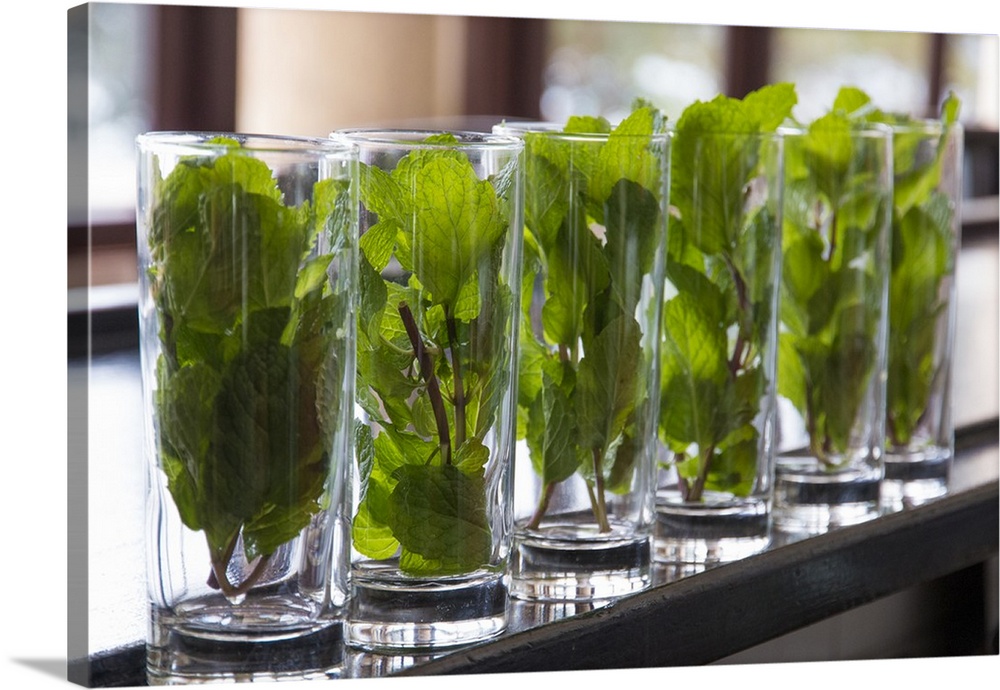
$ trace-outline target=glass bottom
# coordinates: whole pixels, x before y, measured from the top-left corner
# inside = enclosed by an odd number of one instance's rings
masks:
[[[502,633],[507,627],[508,590],[502,575],[491,572],[479,572],[467,575],[435,578],[420,578],[402,574],[397,568],[383,564],[356,564],[352,574],[351,612],[346,623],[347,645],[371,651],[393,652],[399,650],[432,650],[482,641]]]
[[[815,458],[808,456],[781,456],[776,463],[773,511],[772,515],[774,527],[781,530],[814,534],[845,526],[861,523],[877,517],[881,514],[880,499],[881,471],[867,466],[838,469],[829,469]]]
[[[650,585],[651,546],[649,536],[635,535],[633,526],[612,526],[611,532],[604,534],[598,532],[596,526],[565,522],[548,524],[537,530],[518,529],[514,536],[511,563],[511,595],[518,599],[554,602],[604,600],[618,597],[645,589]]]
[[[760,552],[768,547],[770,540],[769,504],[766,500],[759,498],[741,498],[721,493],[707,491],[701,503],[685,502],[676,490],[662,490],[657,492],[656,505],[656,527],[654,543],[654,560],[659,563],[678,564],[713,565],[735,561]]]
[[[881,501],[884,510],[893,512],[918,506],[942,497],[947,494],[952,461],[952,452],[946,448],[935,447],[918,450],[889,451],[885,457],[885,475],[882,485]]]
[[[327,679],[338,678],[342,674],[344,654],[342,621],[334,619],[305,619],[301,617],[301,602],[274,597],[251,603],[231,604],[219,595],[190,601],[172,609],[151,605],[149,636],[146,647],[147,684],[152,685],[179,685],[221,682]]]

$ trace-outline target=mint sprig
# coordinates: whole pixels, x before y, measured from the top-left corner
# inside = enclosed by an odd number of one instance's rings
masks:
[[[872,109],[864,119],[894,126],[894,164],[893,232],[889,298],[888,377],[886,387],[886,442],[889,449],[907,447],[923,422],[935,382],[944,375],[942,368],[948,362],[937,354],[939,325],[948,308],[948,295],[943,285],[954,275],[956,246],[953,224],[956,212],[955,201],[939,185],[942,178],[944,157],[961,106],[958,98],[952,94],[943,102],[939,115],[940,138],[928,142],[925,123],[903,114],[886,113]],[[934,147],[931,155],[923,148],[929,144]]]
[[[400,570],[415,575],[441,575],[461,573],[488,566],[493,542],[486,510],[486,466],[490,453],[486,443],[508,387],[510,356],[506,346],[515,303],[511,288],[503,282],[503,247],[508,240],[510,171],[506,170],[492,179],[480,180],[463,151],[432,146],[411,151],[390,171],[362,164],[360,198],[375,222],[361,236],[361,304],[358,315],[357,381],[358,401],[369,420],[357,433],[357,454],[363,491],[352,529],[355,550],[375,560],[398,556]],[[451,135],[439,135],[426,143],[443,145],[455,141]]]
[[[883,225],[892,209],[889,187],[875,179],[883,161],[867,161],[857,145],[856,130],[873,113],[868,98],[856,88],[842,88],[829,112],[810,123],[803,136],[789,140],[785,189],[784,246],[779,367],[779,392],[794,404],[805,421],[811,454],[828,466],[839,466],[852,441],[857,417],[878,362],[877,335],[883,308],[879,258],[887,248],[880,246]]]
[[[156,364],[157,440],[161,465],[183,524],[205,534],[211,558],[210,583],[230,598],[242,595],[256,584],[276,550],[299,534],[322,508],[330,462],[329,454],[344,365],[332,344],[350,309],[348,295],[336,293],[325,275],[332,256],[349,242],[350,205],[346,182],[330,179],[316,183],[311,201],[288,207],[268,165],[242,152],[238,141],[220,138],[212,141],[230,150],[217,158],[194,156],[183,158],[165,179],[155,179],[148,241],[151,260],[148,279],[158,315],[160,351]],[[227,568],[241,543],[245,561],[258,563],[243,582],[230,582]],[[331,252],[312,255],[321,232]]]
[[[638,102],[632,113],[615,128],[602,118],[574,117],[569,120],[560,135],[580,135],[578,142],[571,137],[528,132],[525,136],[527,181],[525,200],[525,269],[522,284],[522,314],[519,379],[519,436],[525,440],[534,469],[542,484],[539,502],[526,527],[536,530],[547,514],[551,497],[559,484],[576,475],[584,480],[599,531],[611,531],[606,495],[628,491],[641,454],[650,394],[643,372],[652,368],[642,344],[642,328],[638,321],[645,281],[660,279],[655,271],[657,247],[664,241],[662,210],[663,145],[653,135],[665,132],[663,115],[646,103]],[[535,285],[540,279],[543,298],[539,307]]]
[[[768,387],[769,322],[774,308],[778,228],[776,210],[768,205],[748,206],[753,180],[763,172],[771,154],[758,135],[773,133],[790,114],[797,98],[791,84],[777,84],[757,90],[741,100],[720,96],[708,102],[697,101],[686,108],[678,120],[672,152],[671,205],[676,209],[670,223],[666,274],[675,292],[664,304],[661,350],[660,439],[673,455],[669,465],[677,470],[679,494],[688,502],[702,501],[705,489],[748,495],[754,484],[759,433],[753,422]]]

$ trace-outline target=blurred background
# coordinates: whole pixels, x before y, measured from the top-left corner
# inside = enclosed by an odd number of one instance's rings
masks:
[[[840,86],[850,84],[866,90],[881,108],[934,116],[944,95],[953,90],[962,100],[962,118],[975,144],[983,135],[995,145],[998,122],[998,36],[990,35],[754,27],[605,21],[106,3],[90,3],[87,11],[71,15],[69,36],[87,44],[89,59],[69,63],[71,88],[85,90],[86,108],[71,109],[70,142],[90,144],[89,194],[91,221],[100,224],[129,219],[134,202],[133,143],[136,134],[153,129],[198,129],[325,136],[334,129],[351,126],[467,123],[476,115],[487,125],[497,116],[561,120],[572,114],[604,115],[614,122],[623,116],[636,96],[646,97],[675,119],[687,104],[723,93],[736,97],[776,80],[795,82],[800,101],[796,116],[808,120],[826,110]],[[85,216],[86,208],[70,208],[71,223]],[[974,182],[996,186],[994,179],[977,178]]]

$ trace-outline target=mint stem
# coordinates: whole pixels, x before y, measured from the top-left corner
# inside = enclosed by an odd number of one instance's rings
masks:
[[[254,587],[263,574],[270,559],[270,554],[260,557],[256,565],[253,570],[243,582],[238,585],[234,585],[230,582],[226,573],[226,563],[213,562],[212,567],[215,580],[223,594],[228,598],[238,597],[244,594]]]
[[[451,354],[451,361],[455,390],[455,446],[460,449],[464,442],[466,427],[464,386],[461,372],[460,359],[458,355],[458,342],[456,320],[449,315],[447,307],[445,307],[445,314]]]
[[[433,362],[424,345],[415,320],[406,302],[400,302],[397,307],[420,368],[420,374],[427,384],[427,393],[434,415],[443,457],[447,465],[451,465],[451,442],[447,416],[439,382],[434,373]]]
[[[537,529],[547,511],[549,503],[556,487],[556,482],[551,482],[545,485],[543,494],[535,511],[530,520],[526,526],[529,529]]]
[[[690,487],[688,481],[677,470],[677,484],[679,492],[683,501],[688,501],[690,494]],[[676,467],[679,467],[685,460],[685,453],[677,453],[674,462]]]
[[[827,258],[827,262],[832,262],[837,246],[837,215],[835,210],[831,217],[830,222],[829,245],[829,252]]]
[[[703,455],[704,461],[700,464],[699,473],[690,491],[688,500],[696,502],[701,502],[712,459],[716,447],[713,445],[707,449]]]
[[[255,585],[262,575],[270,558],[270,554],[261,557],[254,569],[246,579],[240,585],[234,585],[230,582],[226,573],[226,569],[232,558],[239,538],[239,531],[231,537],[221,558],[217,558],[213,555],[211,561],[211,568],[207,584],[214,589],[219,589],[228,598],[239,596],[247,592]]]
[[[610,532],[611,530],[607,517],[607,511],[605,499],[604,480],[602,466],[602,461],[600,449],[595,448],[592,450],[594,463],[596,498],[595,515],[601,532]]]

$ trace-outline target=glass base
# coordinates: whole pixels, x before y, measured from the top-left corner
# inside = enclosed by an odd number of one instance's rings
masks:
[[[352,574],[351,612],[346,623],[347,645],[371,651],[392,652],[400,650],[432,650],[482,641],[502,633],[507,627],[508,590],[502,575],[491,572],[478,572],[470,575],[424,578],[402,575],[397,568],[380,565],[356,565]]]
[[[149,638],[146,647],[147,684],[152,685],[178,685],[229,682],[326,679],[339,678],[343,670],[344,651],[342,622],[334,619],[306,621],[290,623],[292,607],[283,607],[276,597],[262,606],[230,605],[223,597],[207,597],[171,610],[151,605]]]
[[[800,457],[782,456],[776,464],[773,513],[772,517],[774,527],[781,530],[816,534],[840,527],[861,523],[877,517],[881,514],[880,499],[881,472],[866,466],[861,468],[829,469],[813,457]]]
[[[657,491],[656,508],[656,528],[654,544],[654,560],[659,563],[712,565],[735,561],[760,552],[767,548],[770,541],[769,505],[765,499],[735,498],[726,494],[706,492],[702,503],[686,503],[677,491]]]
[[[651,547],[649,536],[635,536],[631,528],[621,527],[606,535],[598,533],[595,526],[568,524],[547,525],[536,531],[521,530],[515,533],[511,564],[511,595],[518,599],[555,602],[611,599],[646,589],[650,584]]]
[[[953,454],[946,448],[930,448],[928,449],[898,452],[892,451],[885,456],[885,476],[883,481],[881,498],[883,509],[893,512],[918,506],[942,497],[947,494]]]

